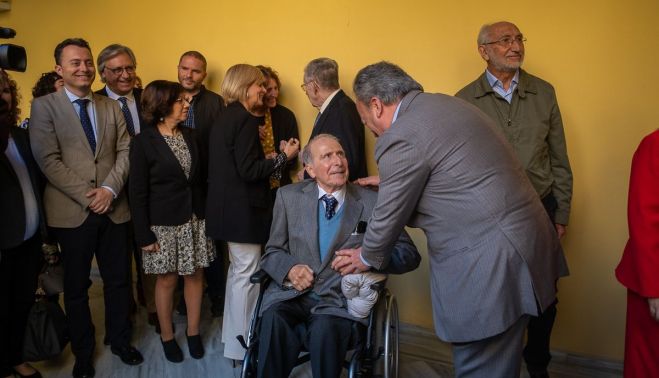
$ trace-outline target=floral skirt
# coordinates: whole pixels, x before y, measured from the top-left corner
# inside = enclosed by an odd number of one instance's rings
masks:
[[[146,274],[154,274],[177,273],[181,275],[191,275],[198,269],[207,267],[216,257],[215,245],[212,240],[207,238],[205,234],[205,221],[197,219],[193,214],[192,220],[182,225],[176,226],[151,226],[151,230],[155,234],[160,247],[160,252],[142,252],[143,267]]]

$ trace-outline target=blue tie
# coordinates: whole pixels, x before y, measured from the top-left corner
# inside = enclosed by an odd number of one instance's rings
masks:
[[[119,102],[122,104],[121,109],[126,122],[126,128],[128,132],[131,137],[135,135],[135,129],[133,119],[127,104],[127,98],[122,96],[118,98]]]
[[[79,105],[80,109],[80,118],[83,129],[92,151],[95,155],[96,147],[96,140],[94,134],[93,127],[89,115],[87,111],[87,104],[91,101],[88,99],[78,99],[73,102]]]
[[[330,219],[335,215],[335,209],[338,203],[338,201],[332,196],[326,194],[321,197],[321,200],[323,200],[325,204],[325,218],[329,220]]]

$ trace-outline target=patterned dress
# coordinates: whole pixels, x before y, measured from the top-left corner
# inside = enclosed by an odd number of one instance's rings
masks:
[[[160,248],[160,252],[143,252],[143,262],[145,274],[161,274],[176,272],[180,275],[191,275],[199,268],[207,267],[215,259],[216,253],[213,241],[205,236],[205,221],[197,219],[194,213],[187,223],[176,226],[163,226],[155,225],[151,226],[152,232],[156,235]],[[181,133],[176,136],[162,136],[179,162],[186,176],[189,177],[191,168],[191,156],[187,145]]]

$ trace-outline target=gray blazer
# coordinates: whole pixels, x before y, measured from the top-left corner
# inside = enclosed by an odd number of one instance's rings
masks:
[[[291,299],[303,294],[293,288],[289,289],[282,286],[290,269],[297,264],[306,264],[315,272],[315,281],[312,290],[322,299],[311,313],[328,314],[360,321],[365,320],[352,317],[347,312],[345,299],[341,292],[341,275],[331,268],[331,262],[334,257],[334,253],[328,253],[324,261],[320,260],[318,233],[318,187],[315,181],[309,180],[281,187],[278,191],[274,209],[274,217],[268,242],[260,265],[273,279],[264,296],[262,308],[262,312],[275,303]],[[354,233],[360,221],[369,222],[377,197],[377,193],[348,183],[343,208],[344,213],[337,235],[331,244],[330,251],[361,246],[363,234]],[[417,268],[421,258],[415,246],[407,233],[403,230],[398,232],[392,244],[393,262],[387,272],[399,274],[411,271]]]
[[[125,126],[125,121],[118,102],[97,94],[92,94],[96,112],[97,146],[95,155],[90,149],[77,113],[64,90],[34,99],[32,104],[29,131],[33,154],[37,163],[48,180],[44,195],[44,204],[48,226],[52,227],[73,228],[80,226],[89,214],[88,204],[92,201],[84,195],[90,190],[102,186],[110,186],[119,196],[113,203],[113,210],[107,214],[114,223],[122,223],[131,219],[124,189],[129,167],[128,157],[130,138]]]
[[[427,237],[430,261],[431,289],[435,329],[441,339],[451,342],[465,342],[483,339],[503,332],[524,314],[536,315],[556,299],[556,279],[569,273],[555,229],[511,148],[489,117],[467,102],[450,96],[412,91],[402,99],[397,121],[377,140],[375,152],[381,179],[378,201],[364,238],[362,256],[375,267],[381,268],[387,265],[396,234],[406,225],[423,229]]]

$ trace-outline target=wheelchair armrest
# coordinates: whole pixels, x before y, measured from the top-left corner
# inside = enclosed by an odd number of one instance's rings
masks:
[[[269,277],[268,273],[261,269],[255,273],[250,277],[250,282],[253,284],[261,284],[265,282]]]

